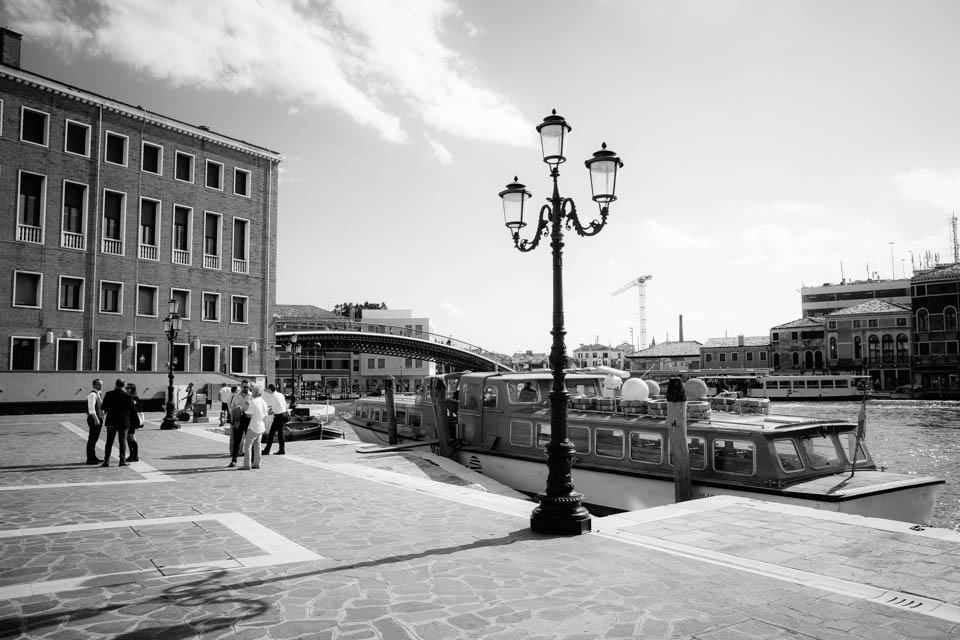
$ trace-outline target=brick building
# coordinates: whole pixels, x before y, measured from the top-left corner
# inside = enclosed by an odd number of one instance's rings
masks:
[[[274,377],[273,330],[270,322],[275,294],[278,164],[282,158],[276,152],[20,69],[20,34],[0,28],[0,214],[5,222],[0,232],[0,371],[58,373],[89,371],[167,372],[168,348],[162,325],[171,298],[178,300],[185,323],[174,347],[174,371]],[[58,377],[45,376],[52,386]]]
[[[794,321],[774,327],[770,330],[770,347],[773,372],[819,373],[825,371],[825,332],[823,319],[804,317]]]
[[[829,313],[824,318],[826,323],[827,363],[829,370],[836,372],[853,372],[871,375],[875,388],[891,391],[899,386],[910,384],[911,374],[910,307],[880,299],[875,299]]]
[[[739,335],[735,337],[712,338],[708,339],[701,349],[701,369],[707,370],[718,369],[765,369],[770,367],[768,356],[770,347],[770,341],[769,336],[747,336]]]
[[[960,398],[960,330],[958,326],[958,311],[960,307],[960,264],[948,264],[917,272],[912,279],[913,296],[912,300],[914,360],[913,370],[914,382],[923,388],[924,397],[935,398]]]

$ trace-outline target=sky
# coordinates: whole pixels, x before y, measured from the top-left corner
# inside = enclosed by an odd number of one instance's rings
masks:
[[[564,236],[563,288],[567,350],[594,343],[642,345],[639,288],[612,294],[641,275],[653,276],[645,285],[646,343],[679,340],[681,315],[684,340],[759,334],[800,317],[800,287],[869,278],[905,277],[936,260],[953,262],[950,217],[960,206],[960,37],[960,4],[951,0],[669,0],[109,0],[6,0],[0,6],[0,23],[23,34],[22,68],[281,152],[276,303],[331,307],[342,302],[380,302],[430,318],[437,332],[499,353],[550,352],[552,320],[552,259],[548,241],[529,254],[516,251],[504,222],[499,193],[516,175],[533,194],[529,208],[535,216],[553,189],[534,128],[555,108],[572,127],[559,177],[560,195],[573,199],[585,224],[598,216],[584,162],[605,142],[624,162],[607,225],[596,237]]]

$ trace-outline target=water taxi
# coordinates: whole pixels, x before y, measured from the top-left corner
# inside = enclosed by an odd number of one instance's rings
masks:
[[[741,398],[742,406],[715,412],[707,401],[688,402],[687,437],[694,497],[731,495],[923,524],[931,518],[943,479],[879,471],[864,442],[857,438],[857,424],[839,420],[817,420],[769,414],[769,403],[744,404],[751,398]],[[428,378],[417,395],[397,395],[394,400],[398,442],[410,446],[436,443],[445,428],[454,445],[453,459],[510,487],[532,495],[544,489],[547,469],[544,448],[551,438],[550,372],[508,373],[483,372],[444,375],[447,397],[434,403]],[[565,376],[570,394],[567,435],[574,445],[573,478],[577,490],[585,494],[584,504],[610,510],[638,510],[674,502],[673,468],[665,399],[629,400],[603,395],[604,376],[574,373]],[[387,446],[390,417],[382,396],[358,399],[346,420],[361,441]]]
[[[759,377],[754,385],[749,388],[748,393],[749,397],[782,400],[858,400],[872,391],[873,383],[870,375],[840,374],[817,374],[815,375],[767,375]]]

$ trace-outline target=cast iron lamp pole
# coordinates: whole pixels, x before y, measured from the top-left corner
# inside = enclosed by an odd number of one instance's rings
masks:
[[[166,410],[166,414],[161,424],[160,429],[179,429],[180,425],[175,416],[175,409],[173,392],[174,374],[174,342],[182,327],[183,319],[178,310],[179,302],[175,299],[171,299],[168,304],[168,315],[163,321],[163,328],[167,338],[169,347],[168,366],[168,382]]]
[[[291,390],[292,388],[291,395],[296,398],[299,399],[297,392],[296,379],[296,358],[301,353],[302,345],[298,344],[298,335],[295,334],[290,337],[291,367]]]
[[[516,179],[498,194],[502,199],[506,226],[511,232],[515,247],[522,252],[533,251],[543,237],[550,235],[553,261],[553,339],[550,357],[553,381],[549,396],[551,403],[551,424],[550,441],[546,448],[548,472],[546,489],[537,496],[539,504],[531,513],[531,530],[538,533],[562,535],[576,535],[591,531],[590,513],[582,506],[583,495],[575,491],[571,476],[572,461],[576,451],[567,434],[567,410],[569,394],[565,384],[566,356],[562,280],[563,218],[567,230],[575,230],[579,236],[594,236],[605,226],[610,204],[615,200],[616,175],[623,162],[604,144],[585,164],[590,173],[593,200],[598,203],[600,219],[591,221],[585,228],[580,222],[573,199],[561,198],[558,188],[559,165],[565,161],[563,140],[572,127],[554,110],[537,128],[541,138],[544,163],[549,164],[553,187],[552,196],[540,211],[537,227],[532,240],[520,239],[519,230],[528,224],[524,221],[524,202],[532,195]]]

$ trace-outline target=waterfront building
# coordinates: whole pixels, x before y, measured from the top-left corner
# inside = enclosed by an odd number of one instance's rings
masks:
[[[825,337],[824,320],[816,318],[804,317],[797,320],[771,328],[770,335],[770,350],[772,361],[773,372],[801,372],[812,373],[825,371]]]
[[[911,347],[910,332],[911,308],[907,306],[883,300],[874,299],[827,314],[824,318],[826,324],[827,368],[832,372],[850,372],[871,375],[875,389],[890,390],[911,383]]]
[[[960,306],[960,264],[948,264],[917,272],[911,280],[913,297],[912,302],[914,359],[913,363],[914,383],[922,386],[924,397],[939,398],[960,398],[960,355],[958,351],[958,310]]]
[[[274,364],[272,319],[276,280],[278,153],[197,125],[189,124],[27,71],[20,66],[21,35],[0,28],[0,208],[7,222],[0,236],[0,302],[3,318],[0,340],[0,371],[17,374],[42,373],[48,400],[61,375],[72,373],[69,384],[72,400],[82,371],[165,374],[139,377],[141,390],[146,383],[161,400],[169,355],[162,322],[171,298],[178,300],[184,324],[172,350],[173,369],[197,384],[218,383],[222,375],[272,378]]]
[[[703,345],[696,341],[679,341],[671,342],[667,341],[636,352],[625,357],[631,375],[644,376],[664,383],[670,376],[683,374],[700,369],[700,351]]]
[[[424,376],[437,374],[437,366],[434,362],[421,359],[362,353],[359,356],[359,379],[362,392],[373,393],[384,389],[387,378],[392,376],[396,379],[395,389],[399,391],[416,391],[421,384]],[[414,317],[411,310],[362,309],[363,330],[381,333],[389,333],[428,340],[433,339],[434,328],[428,317]]]
[[[339,396],[360,391],[360,353],[345,351],[332,351],[323,348],[322,340],[319,344],[313,341],[304,340],[298,342],[300,349],[299,353],[289,346],[285,349],[276,349],[276,383],[288,394],[292,393],[304,401],[314,401],[323,395]],[[356,330],[356,325],[349,319],[313,305],[296,305],[276,304],[275,309],[276,331],[312,331],[328,329]]]
[[[619,348],[598,343],[587,345],[581,344],[578,348],[574,349],[571,354],[571,365],[575,367],[588,367],[605,366],[617,368],[622,368],[624,363],[624,354],[623,350]]]
[[[803,317],[822,317],[835,311],[875,299],[879,299],[907,306],[911,305],[911,279],[869,279],[858,281],[845,281],[838,284],[825,283],[821,286],[801,287],[801,313]]]
[[[701,349],[700,368],[712,370],[743,369],[765,369],[769,367],[770,336],[749,336],[739,335],[735,337],[709,338]]]
[[[547,353],[543,352],[534,352],[527,350],[527,351],[514,353],[509,360],[508,365],[516,371],[528,371],[550,369],[549,358]]]

